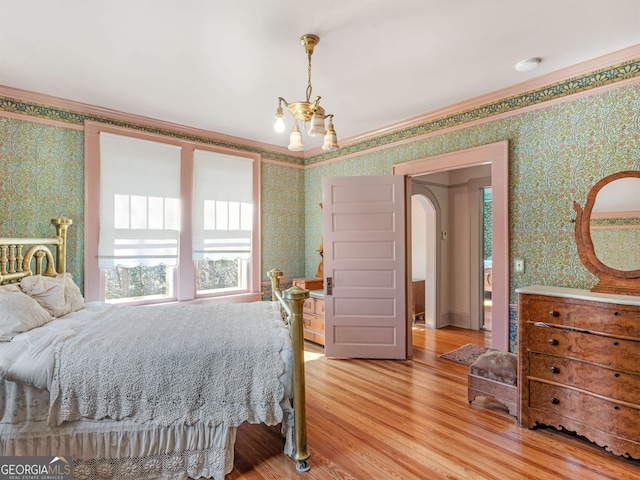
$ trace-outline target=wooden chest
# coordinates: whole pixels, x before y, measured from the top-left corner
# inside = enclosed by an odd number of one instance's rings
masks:
[[[518,418],[521,426],[530,428],[545,425],[576,432],[617,455],[640,459],[640,297],[622,295],[600,294],[581,290],[546,287],[529,287],[518,290],[518,353],[519,357],[518,406]]]

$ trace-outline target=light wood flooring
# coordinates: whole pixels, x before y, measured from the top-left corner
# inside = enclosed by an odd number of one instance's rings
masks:
[[[261,425],[243,425],[238,432],[234,470],[227,476],[227,480],[250,479],[350,480],[479,479],[507,480],[512,479],[566,479],[570,480],[605,479],[640,479],[640,462],[617,457],[582,439],[551,429],[528,430],[519,428],[515,419],[500,405],[480,399],[469,405],[466,390],[468,368],[437,356],[466,343],[490,343],[485,333],[452,328],[432,330],[414,327],[414,361],[327,360],[317,346],[307,344],[306,376],[308,429],[311,471],[300,474],[295,471],[295,462],[281,453],[283,442],[278,428]]]

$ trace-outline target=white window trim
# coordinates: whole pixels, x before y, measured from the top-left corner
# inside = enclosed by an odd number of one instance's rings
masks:
[[[185,302],[222,301],[253,301],[262,299],[261,280],[261,239],[260,220],[261,216],[260,191],[261,156],[256,154],[155,134],[95,122],[85,121],[85,241],[84,268],[85,272],[84,294],[86,301],[104,301],[104,276],[98,266],[100,175],[100,151],[99,136],[100,132],[110,133],[175,145],[181,147],[181,226],[179,250],[180,260],[176,282],[176,297],[170,300]],[[192,237],[191,231],[192,223],[191,217],[193,190],[193,158],[195,149],[221,153],[253,159],[253,202],[254,208],[252,238],[251,239],[252,249],[248,274],[247,291],[232,294],[220,293],[201,295],[196,295],[195,264],[191,259]],[[152,303],[143,301],[138,303]]]

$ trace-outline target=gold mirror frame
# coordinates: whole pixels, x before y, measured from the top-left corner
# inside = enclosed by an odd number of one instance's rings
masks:
[[[598,283],[592,287],[590,291],[599,292],[632,295],[640,295],[640,269],[632,270],[619,270],[610,267],[601,262],[596,255],[594,246],[591,236],[590,222],[597,195],[602,188],[611,182],[623,178],[640,178],[640,171],[623,171],[604,177],[593,186],[589,193],[583,210],[575,200],[573,205],[577,215],[575,223],[575,238],[579,257],[584,266],[599,279]]]

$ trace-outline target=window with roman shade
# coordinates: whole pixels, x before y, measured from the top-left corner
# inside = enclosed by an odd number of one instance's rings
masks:
[[[181,148],[174,145],[101,132],[100,137],[100,230],[98,252],[98,263],[100,268],[128,267],[153,267],[162,265],[172,267],[178,265],[178,256],[180,225],[180,172]]]
[[[253,217],[253,159],[228,155],[210,151],[194,150],[194,196],[192,222],[193,261],[214,260],[250,260],[251,248]]]
[[[201,143],[192,140],[87,121],[85,125],[85,297],[92,301],[140,304],[211,299],[210,301],[253,301],[261,299],[260,248],[260,155]]]

